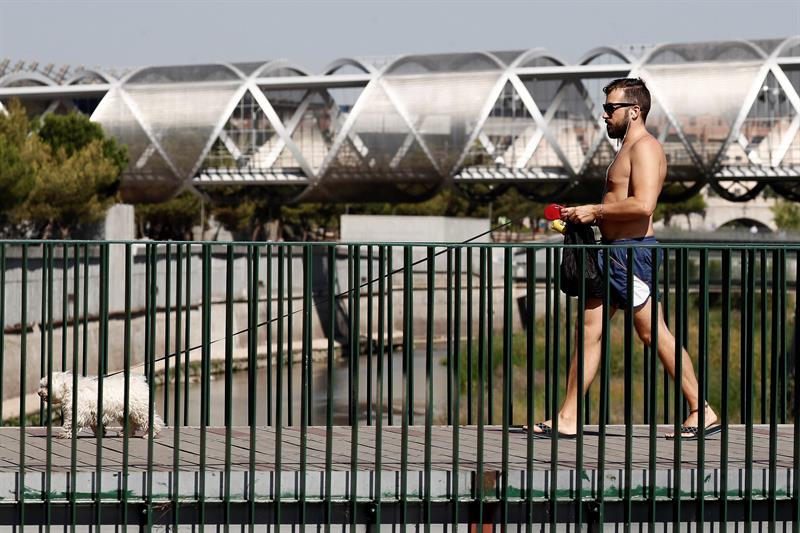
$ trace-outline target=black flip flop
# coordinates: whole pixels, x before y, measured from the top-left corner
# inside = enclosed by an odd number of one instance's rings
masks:
[[[539,429],[539,432],[532,432],[533,438],[540,439],[544,439],[551,440],[554,433],[551,427],[546,425],[542,422],[535,424],[535,427]],[[558,439],[572,440],[576,439],[577,435],[575,434],[569,434],[558,432],[557,435]]]
[[[700,431],[697,426],[681,426],[680,431],[682,441],[690,441],[699,439]],[[704,437],[708,437],[720,432],[722,427],[718,424],[707,426],[703,432]],[[675,435],[664,435],[667,440],[675,440]],[[690,435],[682,435],[687,432]]]

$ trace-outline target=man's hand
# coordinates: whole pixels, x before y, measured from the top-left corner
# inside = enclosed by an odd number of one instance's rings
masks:
[[[561,219],[575,223],[587,224],[591,224],[597,219],[598,207],[597,205],[581,205],[583,206],[569,207],[565,207],[561,209]]]

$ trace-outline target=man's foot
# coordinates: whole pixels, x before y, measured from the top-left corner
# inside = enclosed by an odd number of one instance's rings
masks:
[[[537,423],[534,427],[533,438],[540,439],[551,439],[555,434],[550,426],[549,426],[544,423]],[[570,440],[576,438],[576,434],[564,433],[560,431],[556,433],[558,439],[565,439]]]
[[[577,433],[577,427],[575,423],[559,417],[559,427],[558,434],[559,438],[574,438]],[[553,432],[551,419],[546,421],[535,424],[532,431],[535,437],[539,436],[542,438],[550,438]],[[528,426],[524,426],[524,430],[528,430]]]
[[[699,436],[701,431],[699,427],[699,409],[691,410],[689,415],[682,425],[680,434],[682,439],[689,440],[696,440]],[[720,431],[720,427],[718,424],[718,417],[714,410],[709,406],[708,402],[705,402],[705,426],[702,432],[705,436],[709,436]],[[675,439],[675,433],[668,433],[664,436],[668,439]]]

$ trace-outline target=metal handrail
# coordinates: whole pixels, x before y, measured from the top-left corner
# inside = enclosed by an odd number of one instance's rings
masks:
[[[570,371],[582,382],[593,360],[584,352],[594,331],[581,311],[589,300],[584,286],[576,298],[562,294],[561,258],[574,251],[581,273],[595,253],[626,252],[627,273],[635,271],[631,246],[567,246],[550,243],[254,243],[87,241],[4,241],[0,243],[0,394],[18,398],[18,429],[0,429],[4,475],[15,476],[10,506],[0,506],[0,523],[15,524],[301,524],[528,524],[666,522],[792,522],[799,516],[800,428],[796,423],[797,373],[799,244],[668,244],[635,246],[655,265],[651,301],[659,301],[675,342],[675,382],[671,381],[656,353],[670,342],[653,304],[648,316],[636,316],[629,302],[621,322],[611,320],[610,306],[619,296],[607,269],[602,276],[604,294],[597,384],[577,402],[577,439],[558,438],[558,415]],[[720,436],[664,441],[664,433],[680,431],[689,409],[679,386],[690,360],[696,370],[700,405],[709,400],[721,422]],[[60,394],[52,375],[70,369],[71,441],[57,441],[59,404],[31,404],[28,395],[40,377],[48,377],[47,398]],[[116,426],[115,409],[145,430],[134,436],[80,431],[78,413],[88,400]],[[541,441],[518,427],[553,419],[553,440]],[[137,397],[136,375],[148,379],[147,398]],[[648,323],[653,334],[643,342],[634,332]],[[167,426],[156,439],[159,414]],[[627,291],[633,293],[634,278],[626,277]],[[719,273],[712,291],[711,266]]]

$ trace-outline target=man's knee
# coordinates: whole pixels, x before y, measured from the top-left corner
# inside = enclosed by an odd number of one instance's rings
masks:
[[[645,346],[650,347],[652,338],[649,328],[645,331],[639,330],[637,330],[637,333],[640,339],[644,344]]]
[[[637,334],[639,338],[645,345],[645,346],[650,347],[652,339],[652,334],[651,325],[649,320],[645,321],[635,321],[635,329]]]
[[[596,299],[587,299],[584,317],[584,323],[583,327],[584,339],[586,344],[599,343],[602,338],[603,325],[602,312],[602,300]]]
[[[653,324],[652,309],[652,299],[648,299],[646,302],[637,308],[634,313],[634,326],[638,336],[645,346],[650,347],[652,339],[652,327],[658,327],[658,324]]]
[[[599,344],[602,341],[603,327],[602,321],[593,321],[584,323],[583,334],[585,345]],[[576,330],[576,336],[578,333],[577,328]]]

